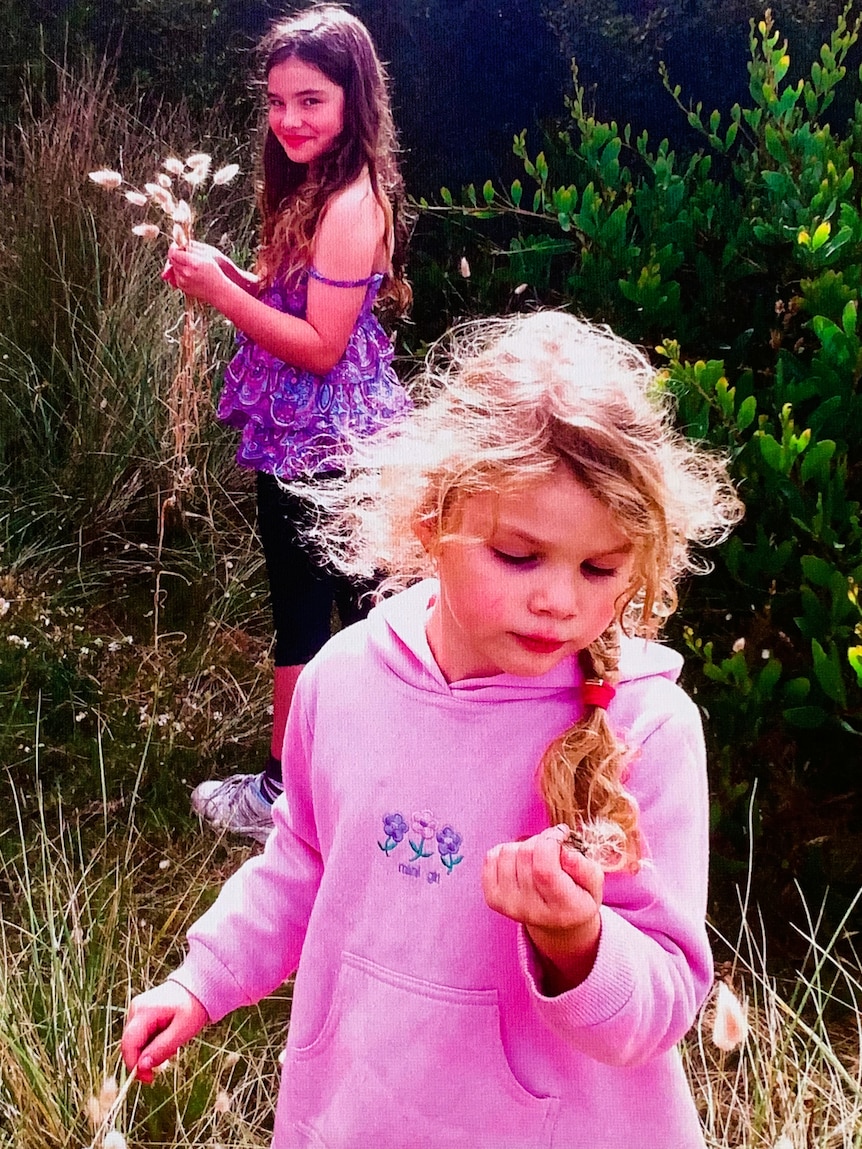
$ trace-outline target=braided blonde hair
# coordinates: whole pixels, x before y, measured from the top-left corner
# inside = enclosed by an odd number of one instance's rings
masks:
[[[350,576],[385,575],[384,591],[433,573],[432,560],[417,536],[416,526],[442,544],[457,537],[464,500],[479,494],[505,494],[523,490],[552,476],[562,465],[610,512],[619,528],[634,544],[631,582],[617,602],[616,621],[579,656],[584,677],[614,683],[618,677],[621,632],[652,637],[676,606],[676,584],[682,575],[708,568],[691,545],[708,546],[725,538],[743,510],[729,481],[724,457],[684,437],[674,428],[672,398],[642,352],[608,331],[558,311],[543,312],[467,323],[429,354],[423,382],[427,399],[410,418],[373,439],[354,443],[354,458],[340,487],[315,488],[313,498],[323,510],[315,534],[328,559]],[[587,705],[582,716],[547,748],[539,768],[539,785],[552,824],[576,825],[604,820],[618,824],[625,836],[622,864],[636,867],[641,854],[636,806],[622,783],[628,752],[615,737],[602,707]]]

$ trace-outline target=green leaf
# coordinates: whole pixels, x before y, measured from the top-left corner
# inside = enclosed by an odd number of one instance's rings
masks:
[[[769,190],[777,196],[782,197],[789,193],[792,186],[790,179],[783,172],[777,171],[763,171],[761,174],[763,181]]]
[[[828,240],[831,233],[831,225],[827,220],[818,225],[812,237],[811,246],[813,251],[819,250]]]
[[[823,559],[813,555],[803,555],[799,561],[805,578],[811,583],[816,586],[824,587],[828,586],[835,569],[832,564]]]
[[[440,189],[441,198],[444,204],[449,207],[453,206],[453,197],[451,191],[445,186]]]
[[[811,445],[803,458],[800,470],[800,477],[803,484],[811,479],[817,477],[824,483],[828,480],[829,474],[828,464],[834,453],[837,446],[833,440],[822,440]]]
[[[770,658],[757,677],[756,685],[758,696],[763,700],[770,700],[781,677],[782,669],[782,662],[776,658]]]
[[[765,433],[759,437],[761,453],[764,460],[769,467],[774,471],[782,473],[784,469],[782,455],[782,450],[781,446],[772,435]]]
[[[797,677],[785,683],[782,692],[782,696],[785,703],[789,706],[797,706],[803,703],[810,693],[810,682],[808,678],[804,677]]]
[[[856,300],[850,300],[846,305],[842,314],[842,326],[847,337],[852,337],[856,334],[857,314],[858,304]]]
[[[516,207],[519,206],[522,198],[523,188],[520,180],[515,179],[511,185],[510,194],[512,202]]]
[[[492,182],[489,178],[484,184],[482,190],[484,202],[489,205],[493,204],[495,194]]]
[[[764,138],[767,150],[772,157],[781,165],[786,165],[789,161],[788,153],[780,134],[771,123],[767,123],[765,129]]]
[[[756,415],[757,405],[756,398],[751,394],[741,403],[736,415],[736,420],[737,426],[740,431],[746,430],[754,420]]]
[[[846,694],[841,667],[836,647],[830,643],[828,654],[816,639],[812,639],[811,646],[815,677],[824,692],[831,700],[846,708]]]
[[[787,708],[782,712],[785,720],[789,724],[800,728],[813,729],[822,726],[828,717],[826,711],[818,706],[802,706]]]

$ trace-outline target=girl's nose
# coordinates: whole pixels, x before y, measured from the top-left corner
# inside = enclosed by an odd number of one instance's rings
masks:
[[[545,579],[534,590],[530,606],[534,612],[562,619],[568,619],[576,616],[578,612],[578,591],[571,574],[551,576]]]
[[[284,133],[298,127],[300,118],[299,114],[285,106],[270,109],[270,123],[274,130]]]

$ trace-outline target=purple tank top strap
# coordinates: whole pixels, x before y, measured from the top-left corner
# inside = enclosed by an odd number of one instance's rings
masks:
[[[326,285],[342,288],[351,288],[364,287],[378,280],[382,280],[384,277],[382,273],[373,273],[368,277],[356,280],[335,280],[324,276],[312,266],[309,266],[307,270],[310,277]]]

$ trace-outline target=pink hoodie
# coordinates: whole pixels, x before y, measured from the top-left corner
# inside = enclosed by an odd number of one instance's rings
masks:
[[[707,876],[707,791],[702,730],[697,708],[676,684],[682,658],[655,643],[624,641],[622,680],[608,713],[618,732],[638,751],[627,784],[639,801],[650,863],[636,875],[607,875],[599,955],[587,980],[556,998],[543,996],[540,970],[522,927],[487,908],[479,881],[484,855],[495,844],[540,832],[548,823],[534,780],[543,748],[578,714],[578,672],[574,657],[541,678],[494,677],[446,684],[429,650],[423,627],[436,583],[424,582],[380,604],[365,621],[338,633],[302,674],[285,741],[285,795],[274,805],[275,829],[264,850],[227,881],[214,905],[190,930],[187,960],[173,976],[200,1000],[213,1020],[265,997],[296,971],[293,1005],[272,1149],[402,1149],[406,1145],[468,1149],[703,1149],[704,1142],[676,1044],[688,1030],[713,978],[704,923]]]

